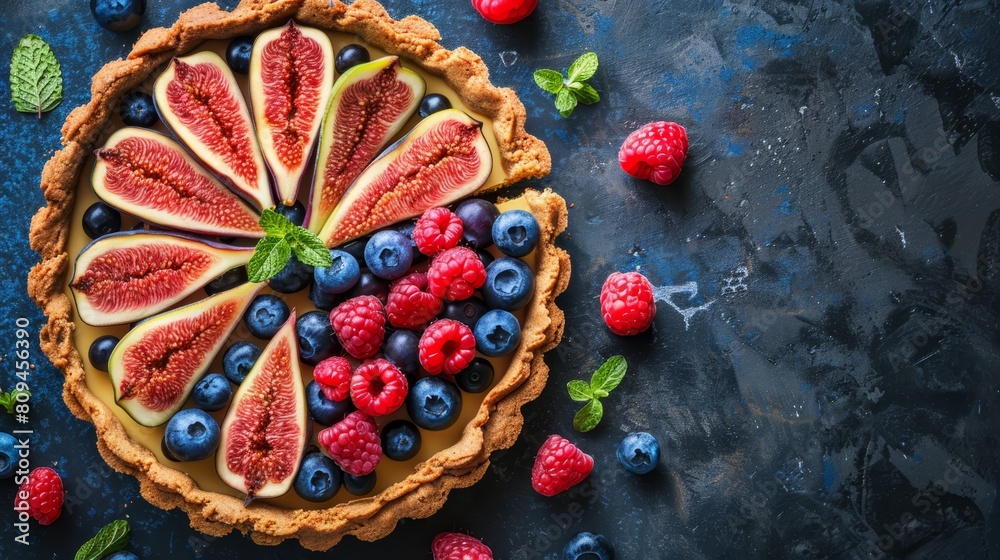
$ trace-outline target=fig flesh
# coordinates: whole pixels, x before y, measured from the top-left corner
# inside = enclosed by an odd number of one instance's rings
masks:
[[[155,105],[163,123],[214,173],[226,184],[261,209],[274,207],[267,172],[248,109],[234,76],[222,58],[212,51],[203,51],[186,57],[173,59],[167,68],[156,80],[153,90]]]
[[[333,50],[329,37],[321,30],[296,26],[291,20],[286,26],[261,33],[255,41],[250,64],[250,97],[257,134],[263,155],[274,178],[279,201],[289,206],[294,204],[301,179],[316,141],[334,81]]]
[[[107,203],[146,222],[196,233],[232,237],[262,238],[265,234],[258,223],[259,217],[251,208],[221,184],[187,154],[181,146],[165,135],[141,128],[127,127],[116,131],[101,149],[96,151],[96,161],[92,176],[92,185],[97,195]]]
[[[295,329],[295,311],[278,331],[259,357],[236,393],[222,426],[222,432],[216,467],[220,478],[231,487],[246,494],[245,501],[246,506],[254,499],[276,497],[285,494],[293,484],[305,451],[308,439],[307,408],[299,364],[299,352]]]
[[[109,361],[109,373],[117,403],[140,425],[152,427],[165,423],[184,403],[196,383],[205,373],[238,323],[253,298],[266,284],[247,283],[203,300],[153,317],[142,322],[125,335],[115,347]]]
[[[252,255],[252,248],[230,246],[163,232],[119,232],[103,237],[87,245],[77,257],[70,287],[76,301],[77,314],[87,325],[102,326],[128,323],[151,316],[180,301],[226,271],[247,263]]]
[[[322,126],[311,197],[309,227],[313,232],[319,232],[347,189],[379,152],[404,125],[417,109],[425,91],[425,81],[416,73],[400,66],[399,57],[389,56],[353,67],[339,77],[335,84]]]
[[[430,115],[416,126],[402,139],[384,153],[365,170],[350,187],[318,235],[328,246],[332,247],[393,223],[419,215],[429,208],[446,205],[479,189],[491,175],[493,160],[490,147],[481,130],[482,124],[460,110],[448,109]]]

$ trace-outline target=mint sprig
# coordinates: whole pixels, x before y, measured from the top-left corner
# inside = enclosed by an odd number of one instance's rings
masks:
[[[11,97],[17,111],[25,113],[37,113],[38,117],[58,106],[62,99],[63,80],[60,65],[49,45],[37,35],[27,34],[20,40],[12,55],[9,74]]]
[[[265,209],[261,215],[260,224],[266,235],[257,244],[253,255],[247,265],[248,277],[251,282],[263,282],[277,274],[284,268],[293,254],[304,264],[316,267],[330,267],[333,263],[329,252],[322,240],[312,232],[291,222],[284,216],[270,209]]]
[[[588,105],[600,102],[600,95],[587,81],[595,75],[599,63],[597,54],[593,52],[587,52],[582,55],[571,64],[564,79],[562,73],[551,69],[539,69],[534,74],[535,83],[545,91],[556,95],[555,102],[556,108],[563,117],[569,117],[579,102]]]
[[[119,519],[112,522],[98,531],[96,535],[81,546],[75,555],[73,560],[98,560],[125,548],[130,536],[130,526],[126,520]]]
[[[570,398],[575,401],[587,403],[575,414],[573,422],[574,428],[581,432],[587,432],[593,430],[599,423],[603,416],[603,406],[600,399],[607,397],[621,382],[627,370],[627,363],[623,356],[617,355],[610,358],[594,372],[589,383],[582,380],[573,380],[567,383],[567,388]]]
[[[30,392],[19,389],[14,389],[14,390],[7,392],[0,390],[0,407],[2,407],[10,414],[14,414],[14,408],[18,401],[18,396],[23,393],[28,397],[30,397]]]

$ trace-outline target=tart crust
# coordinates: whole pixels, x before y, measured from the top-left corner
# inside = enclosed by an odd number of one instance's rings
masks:
[[[508,369],[484,399],[475,418],[465,427],[459,442],[418,465],[408,477],[373,496],[318,510],[291,510],[257,502],[248,508],[236,497],[201,490],[188,475],[159,463],[151,452],[130,438],[112,411],[87,388],[82,360],[74,345],[72,307],[64,291],[70,256],[65,252],[80,169],[123,95],[146,80],[155,70],[173,56],[186,53],[205,41],[256,33],[294,18],[302,24],[356,34],[369,44],[408,59],[430,73],[442,77],[472,110],[492,119],[507,180],[486,190],[547,174],[552,164],[544,143],[524,131],[525,109],[512,90],[491,85],[483,60],[463,46],[450,51],[439,45],[440,34],[432,24],[413,15],[396,21],[374,0],[357,0],[349,5],[337,0],[244,0],[230,13],[213,4],[203,4],[183,13],[173,27],[151,29],[142,35],[126,59],[109,62],[93,77],[90,102],[71,111],[62,128],[62,148],[45,164],[40,182],[47,204],[31,220],[30,245],[43,259],[30,270],[27,292],[49,319],[40,334],[40,345],[53,364],[65,373],[63,399],[74,415],[95,425],[99,451],[111,467],[138,478],[142,495],[151,503],[165,509],[180,508],[189,515],[192,528],[217,537],[238,529],[260,544],[273,544],[296,537],[306,549],[327,550],[348,533],[368,542],[388,535],[400,519],[427,517],[440,509],[452,489],[471,486],[485,474],[491,452],[512,446],[524,423],[520,408],[541,393],[549,373],[542,354],[558,345],[564,329],[564,316],[553,300],[568,287],[570,272],[569,254],[554,246],[555,237],[567,227],[566,201],[554,193],[528,190],[522,195],[541,225],[535,295],[528,307],[522,331],[522,341]]]

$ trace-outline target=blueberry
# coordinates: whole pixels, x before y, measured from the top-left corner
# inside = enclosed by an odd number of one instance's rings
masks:
[[[139,24],[146,9],[146,0],[90,0],[90,8],[95,19],[100,26],[106,29],[117,32],[126,31],[135,27]]]
[[[239,74],[249,74],[250,63],[254,40],[253,37],[243,36],[232,39],[226,50],[226,59],[227,63],[233,71]]]
[[[334,496],[341,486],[342,472],[333,460],[318,452],[313,452],[306,455],[294,482],[294,489],[303,499],[313,502],[322,502],[328,500]]]
[[[344,473],[343,477],[344,487],[350,494],[358,496],[366,495],[372,491],[376,484],[376,472],[374,471],[367,475],[356,476]]]
[[[461,203],[455,210],[456,215],[463,221],[463,241],[478,249],[484,249],[493,245],[492,231],[493,225],[500,213],[494,204],[484,200],[474,198]]]
[[[326,294],[340,294],[346,292],[355,286],[360,276],[360,267],[357,260],[350,254],[344,251],[334,249],[329,251],[333,264],[329,267],[314,267],[313,274],[315,287]]]
[[[300,262],[296,256],[292,255],[283,269],[277,274],[268,280],[268,284],[274,291],[285,294],[289,294],[298,292],[306,288],[311,282],[313,278],[313,267]]]
[[[120,107],[120,116],[123,122],[128,126],[149,127],[157,122],[158,116],[151,96],[144,92],[136,91],[128,94],[123,98]]]
[[[193,400],[198,407],[207,411],[216,411],[221,409],[228,405],[233,394],[232,388],[226,377],[219,373],[212,373],[201,379],[195,386],[192,393]]]
[[[97,239],[105,235],[119,231],[121,227],[121,216],[119,212],[108,204],[98,201],[87,208],[83,215],[82,223],[85,233],[92,239]]]
[[[420,336],[409,330],[401,329],[392,332],[387,338],[382,349],[386,359],[395,365],[408,377],[408,381],[413,382],[410,378],[416,374],[420,367],[418,347]]]
[[[618,446],[616,454],[618,460],[626,470],[635,474],[645,474],[653,470],[658,463],[660,454],[659,445],[655,437],[646,432],[635,432],[627,435]]]
[[[139,560],[139,557],[133,553],[128,551],[120,550],[108,556],[104,556],[104,560]]]
[[[443,430],[453,425],[460,415],[462,402],[461,394],[455,385],[439,377],[424,377],[416,382],[411,388],[406,399],[407,412],[414,423],[420,427],[429,430]]]
[[[107,372],[109,367],[109,360],[112,353],[119,340],[117,337],[110,335],[104,335],[94,340],[89,348],[88,355],[91,365],[96,369],[100,371]]]
[[[456,375],[455,380],[459,387],[464,391],[470,393],[479,393],[488,389],[492,383],[494,376],[494,367],[489,361],[482,358],[474,358],[468,366]]]
[[[335,58],[335,69],[338,74],[342,74],[351,68],[360,64],[366,63],[371,60],[368,50],[363,46],[356,44],[348,44],[339,50]]]
[[[280,298],[270,293],[256,296],[250,304],[244,316],[244,324],[252,335],[258,338],[268,340],[274,336],[282,325],[287,321],[290,315],[290,311],[286,303]]]
[[[304,206],[301,202],[296,201],[294,205],[277,204],[276,211],[297,226],[302,226],[303,223],[306,216],[306,210]]]
[[[310,381],[306,387],[307,408],[311,417],[320,424],[327,426],[335,424],[341,420],[354,410],[353,402],[348,398],[339,402],[332,401],[325,396],[318,384],[314,381]]]
[[[522,257],[528,255],[537,245],[540,235],[540,229],[537,221],[531,213],[524,210],[517,209],[504,212],[497,218],[492,227],[492,235],[497,248],[506,255],[512,257]]]
[[[419,114],[422,118],[426,118],[432,114],[444,110],[449,109],[453,106],[450,101],[446,96],[439,94],[428,94],[422,100],[418,110]]]
[[[227,349],[223,357],[223,370],[228,380],[237,385],[241,384],[251,369],[261,353],[261,349],[252,343],[247,341],[237,341]]]
[[[564,547],[562,551],[562,560],[614,560],[614,549],[610,542],[602,535],[588,532],[581,532],[574,536]]]
[[[371,295],[375,296],[381,300],[385,305],[389,291],[389,284],[384,280],[367,271],[361,273],[358,281],[352,290],[348,292],[346,296],[348,299],[363,295]]]
[[[416,243],[413,239],[413,232],[416,224],[415,220],[407,220],[394,226],[394,229],[405,236],[409,240],[412,254],[413,255],[411,264],[417,264],[425,261],[429,258],[419,251],[416,246]]]
[[[381,436],[382,449],[385,456],[393,461],[406,461],[416,456],[421,446],[421,435],[416,425],[409,421],[400,419],[390,422],[382,429]]]
[[[299,344],[301,361],[309,365],[314,366],[324,359],[334,356],[341,350],[331,325],[328,313],[314,310],[301,315],[296,319],[295,328]]]
[[[205,411],[198,409],[185,409],[176,413],[167,424],[164,433],[164,444],[171,455],[181,461],[196,461],[208,458],[215,452],[218,446],[220,437],[220,429],[216,420]]]
[[[0,479],[5,479],[12,476],[18,463],[18,455],[15,446],[18,440],[6,432],[0,432]]]
[[[495,357],[510,353],[517,347],[520,341],[521,331],[520,326],[516,318],[508,311],[495,309],[488,312],[482,317],[473,330],[476,341],[477,350],[486,356]]]
[[[378,277],[388,280],[396,279],[404,275],[412,264],[413,253],[410,240],[405,235],[393,230],[383,230],[372,236],[365,248],[365,262],[370,271]]]
[[[319,289],[314,282],[309,289],[309,300],[315,305],[317,309],[328,311],[332,310],[342,299],[340,296],[332,294],[328,294]]]
[[[477,250],[477,254],[484,267],[488,267],[496,258],[489,251],[482,249]]]
[[[441,314],[442,317],[455,320],[463,323],[472,329],[478,321],[489,309],[484,301],[476,296],[465,300],[446,303]]]
[[[205,285],[204,290],[208,295],[213,295],[231,289],[248,281],[247,271],[245,267],[241,266],[230,270],[224,273]]]
[[[370,237],[362,237],[346,243],[340,246],[339,249],[349,254],[355,258],[357,262],[362,263],[364,262],[364,252]]]
[[[487,305],[493,309],[501,309],[513,311],[523,308],[530,300],[534,291],[534,276],[530,267],[521,260],[509,257],[501,257],[493,262],[487,269],[487,278],[482,288],[483,297]]]

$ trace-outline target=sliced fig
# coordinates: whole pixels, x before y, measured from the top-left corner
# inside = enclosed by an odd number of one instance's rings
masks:
[[[255,41],[250,64],[250,97],[257,134],[263,155],[275,180],[278,197],[283,204],[294,205],[300,181],[309,161],[329,99],[334,80],[333,48],[327,34],[317,29],[297,26],[291,20],[286,26],[262,32]]]
[[[173,59],[167,68],[156,80],[153,90],[155,104],[162,121],[205,165],[228,185],[261,209],[274,206],[266,169],[248,109],[235,78],[223,59],[213,51],[203,51],[186,57]]]
[[[419,215],[429,208],[446,205],[479,189],[488,178],[492,170],[493,160],[490,148],[481,130],[482,124],[460,110],[448,109],[430,115],[416,126],[402,139],[370,165],[350,187],[319,234],[328,246],[332,247],[398,221]]]
[[[226,484],[246,494],[245,503],[249,504],[253,499],[275,497],[285,494],[293,483],[302,460],[308,439],[307,408],[299,364],[299,353],[295,327],[295,310],[278,331],[259,357],[236,393],[223,424],[220,446],[217,456],[217,473]]]
[[[238,323],[250,302],[265,284],[247,283],[203,300],[153,317],[142,322],[125,335],[115,347],[109,361],[109,371],[117,403],[139,424],[151,427],[163,424],[181,407],[195,384],[206,371]]]
[[[425,90],[424,80],[416,73],[401,67],[398,57],[390,56],[353,67],[339,77],[335,84],[321,129],[310,209],[309,226],[312,231],[319,232],[347,189],[379,152],[404,125],[418,107]]]
[[[253,248],[230,246],[163,232],[134,231],[107,235],[87,245],[77,257],[73,276],[70,287],[76,301],[77,315],[87,324],[99,326],[129,323],[155,314],[180,301],[227,270],[247,263],[253,253]]]
[[[92,177],[92,185],[97,195],[111,205],[150,223],[192,232],[229,237],[263,237],[264,233],[258,223],[259,217],[251,208],[221,184],[187,154],[181,146],[165,135],[141,128],[127,127],[116,131],[101,149],[96,151],[96,162]]]

